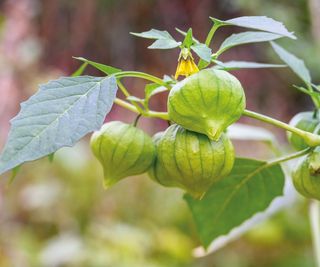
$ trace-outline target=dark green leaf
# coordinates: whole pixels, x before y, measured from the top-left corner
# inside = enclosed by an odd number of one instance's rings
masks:
[[[274,50],[278,55],[281,59],[284,62],[291,68],[294,73],[304,81],[307,85],[311,85],[311,78],[309,70],[306,67],[304,61],[298,58],[294,55],[290,53],[286,50],[277,44],[273,42],[271,42],[271,44]]]
[[[187,194],[186,198],[187,202],[192,212],[202,243],[207,248],[213,240],[222,235],[228,234],[234,227],[238,226],[258,212],[265,210],[274,198],[283,194],[284,182],[284,173],[279,165],[268,166],[266,162],[258,161],[250,159],[243,159],[237,158],[233,169],[230,175],[226,177],[211,187],[202,200],[196,200]]]
[[[181,42],[178,42],[172,39],[157,39],[153,44],[148,47],[150,49],[170,49],[178,47],[181,45]]]
[[[81,76],[77,77],[63,77],[40,86],[39,91],[25,102],[21,104],[21,109],[18,115],[12,120],[8,140],[0,157],[0,174],[17,166],[24,162],[34,160],[50,154],[65,146],[72,146],[81,138],[88,133],[100,128],[104,121],[106,114],[110,111],[116,96],[117,87],[115,77],[113,76],[103,78],[86,76]]]
[[[191,46],[191,49],[202,59],[207,62],[210,62],[211,60],[211,58],[212,52],[210,48],[204,44],[195,44]]]
[[[121,69],[116,68],[111,66],[106,65],[92,61],[86,59],[82,57],[72,57],[75,59],[85,62],[89,64],[95,68],[108,75],[111,75],[116,73],[121,72]]]
[[[262,42],[270,41],[283,37],[283,36],[277,34],[266,32],[259,32],[251,31],[249,32],[244,32],[236,34],[232,34],[231,36],[224,40],[224,41],[221,45],[217,53],[219,55],[225,51],[235,46],[241,45],[244,44]]]
[[[213,61],[218,64],[214,67],[218,69],[229,70],[246,69],[257,68],[277,68],[286,67],[286,65],[273,64],[261,63],[254,62],[238,61],[221,62],[216,60],[217,61]]]
[[[271,18],[269,18],[265,16],[242,16],[244,17],[240,17],[224,21],[219,20],[211,18],[214,21],[216,21],[223,25],[230,25],[237,26],[254,29],[273,33],[288,37],[292,39],[296,39],[295,35],[291,32],[289,32],[283,24],[283,23],[277,21]]]

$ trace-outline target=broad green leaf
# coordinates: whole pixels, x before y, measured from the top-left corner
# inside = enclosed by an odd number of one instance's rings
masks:
[[[210,48],[204,44],[195,44],[191,46],[191,49],[202,59],[207,62],[210,62],[211,60],[211,58],[212,52]]]
[[[25,102],[21,104],[21,109],[18,115],[11,120],[11,128],[9,134],[8,140],[0,157],[0,174],[17,166],[24,162],[34,160],[50,154],[65,146],[72,146],[81,138],[88,133],[100,128],[104,121],[106,115],[110,111],[116,96],[117,87],[115,76],[100,78],[101,77],[80,76],[78,77],[63,77],[40,86],[39,91]]]
[[[130,32],[130,34],[131,34],[138,37],[150,39],[173,39],[171,35],[166,31],[157,30],[155,29],[151,29],[151,30],[139,33]]]
[[[258,212],[264,211],[275,197],[282,195],[284,186],[284,173],[279,165],[268,166],[266,162],[248,159],[237,158],[232,173],[211,187],[202,200],[196,200],[186,194],[186,200],[192,212],[203,246],[208,247],[213,240],[220,236],[228,234],[234,227],[238,226]]]
[[[286,65],[275,64],[259,63],[255,62],[239,61],[235,61],[223,62],[215,60],[214,62],[218,64],[214,67],[214,68],[226,70],[248,69],[255,68],[279,68],[286,67]]]
[[[309,71],[306,67],[304,61],[298,58],[297,57],[286,50],[279,45],[273,42],[271,42],[272,47],[277,54],[281,59],[284,62],[291,68],[294,73],[304,81],[307,85],[311,85],[311,76]]]
[[[178,47],[181,45],[181,42],[178,42],[172,39],[157,39],[153,44],[148,47],[150,49],[170,49]]]
[[[249,32],[245,32],[234,34],[224,40],[224,41],[221,45],[217,53],[219,55],[229,49],[235,46],[252,43],[263,42],[271,41],[279,38],[284,37],[283,36],[276,34],[267,32],[247,31]]]
[[[190,27],[186,34],[185,38],[182,44],[183,47],[190,48],[193,43],[193,39],[192,30]]]
[[[82,75],[88,64],[88,62],[83,62],[85,63],[82,63],[80,67],[73,73],[72,74],[72,75],[70,76],[75,77]]]
[[[215,239],[209,246],[205,251],[203,247],[199,247],[194,250],[193,255],[196,257],[202,257],[207,255],[218,250],[226,245],[231,242],[237,239],[250,230],[260,224],[264,221],[268,219],[278,212],[289,207],[293,205],[296,200],[296,196],[297,194],[291,182],[291,177],[286,177],[285,186],[284,185],[283,195],[275,198],[268,207],[267,209],[262,212],[257,213],[249,219],[245,221],[240,225],[234,228],[226,235],[221,236]]]
[[[212,18],[210,18],[214,21],[218,21],[220,24],[225,25],[230,25],[248,28],[269,32],[281,35],[282,36],[288,37],[292,39],[296,39],[295,35],[291,32],[289,32],[283,24],[283,23],[277,21],[271,18],[264,16],[242,16],[244,17],[240,17],[224,21],[219,20]]]
[[[121,72],[121,69],[116,68],[111,66],[106,65],[92,61],[86,59],[82,57],[73,57],[73,58],[84,62],[87,63],[95,68],[108,75],[111,75],[116,73]]]

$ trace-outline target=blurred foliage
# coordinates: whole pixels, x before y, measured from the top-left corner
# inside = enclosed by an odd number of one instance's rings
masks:
[[[87,142],[83,141],[73,148],[63,149],[56,154],[53,163],[46,159],[23,166],[15,181],[9,187],[5,178],[0,181],[0,267],[72,267],[76,266],[131,267],[139,266],[154,267],[168,266],[173,267],[230,267],[313,267],[311,243],[306,203],[301,201],[253,229],[244,237],[205,257],[197,259],[192,257],[192,251],[199,243],[190,214],[179,190],[161,188],[144,176],[126,179],[107,191],[102,188],[102,169],[90,153]],[[167,29],[175,36],[174,26],[185,30],[192,26],[196,38],[203,40],[210,25],[209,16],[225,19],[245,15],[266,15],[284,22],[290,30],[294,30],[299,38],[297,42],[283,40],[283,44],[290,50],[306,60],[317,82],[320,78],[318,71],[320,23],[310,13],[318,10],[310,7],[314,0],[268,0],[205,0],[201,1],[143,0],[134,1],[122,0],[58,0],[7,0],[1,1],[0,20],[1,33],[0,44],[0,145],[3,144],[9,125],[8,120],[14,116],[19,108],[19,103],[35,91],[38,84],[61,75],[70,74],[79,64],[71,56],[81,56],[121,68],[147,71],[156,75],[172,74],[175,70],[178,51],[151,51],[147,49],[148,42],[128,35],[129,31],[140,32],[152,28]],[[299,82],[296,77],[287,70],[254,70],[235,72],[245,86],[249,107],[286,120],[297,111],[310,108],[310,103],[290,85]],[[266,45],[251,45],[233,49],[225,55],[225,59],[237,59],[275,63],[277,58]],[[143,120],[140,126],[152,132],[162,129],[167,125],[156,120]],[[107,119],[121,119],[129,121],[135,117],[116,107]],[[231,27],[216,34],[214,48],[225,37],[233,32],[235,28]],[[129,80],[130,89],[138,95],[143,84]],[[157,109],[163,109],[166,102],[164,96],[151,104]],[[252,156],[252,147],[246,144],[243,149]],[[87,73],[101,75],[89,69]]]

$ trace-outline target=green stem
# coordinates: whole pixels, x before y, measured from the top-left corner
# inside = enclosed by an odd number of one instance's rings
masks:
[[[302,130],[280,121],[272,118],[252,111],[246,110],[244,110],[243,115],[249,117],[268,123],[273,125],[291,132],[301,137],[310,147],[319,146],[320,144],[320,136]]]
[[[220,26],[223,26],[219,23],[215,22],[214,23],[209,32],[206,38],[205,43],[209,48],[210,45],[212,40],[215,33]],[[201,69],[205,68],[206,67],[211,63],[209,62],[207,62],[201,59],[200,59],[198,63],[198,67]]]
[[[310,94],[310,96],[316,108],[319,108],[320,106],[320,102],[319,97],[318,95],[314,95]],[[311,93],[315,92],[314,91],[312,88],[312,85],[308,84],[306,84],[307,86],[308,91]]]
[[[287,155],[271,160],[267,162],[267,164],[269,167],[273,165],[279,164],[293,159],[298,158],[307,154],[312,150],[311,148],[307,148],[305,149],[300,151]]]
[[[309,214],[311,227],[313,244],[314,254],[317,267],[320,267],[320,205],[319,201],[313,199],[310,203]]]
[[[119,72],[114,74],[115,77],[119,79],[121,78],[128,77],[133,77],[140,78],[151,81],[160,85],[162,85],[170,89],[172,88],[161,79],[152,75],[146,73],[135,71],[122,71],[124,72]]]
[[[125,101],[118,98],[117,97],[114,101],[114,103],[127,109],[135,113],[140,114],[141,114],[146,117],[150,117],[159,118],[165,120],[169,120],[169,117],[167,112],[159,112],[150,110],[148,111],[144,111],[140,112],[135,106]]]
[[[125,96],[125,97],[129,97],[130,95],[130,94],[126,88],[119,79],[118,81],[117,79],[117,83],[120,89]],[[133,101],[130,101],[132,104],[133,105],[135,106],[137,110],[141,113],[143,112],[143,110],[139,105],[139,104]]]

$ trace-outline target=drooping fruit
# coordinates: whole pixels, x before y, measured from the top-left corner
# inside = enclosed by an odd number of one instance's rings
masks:
[[[152,167],[149,171],[151,178],[156,181],[165,186],[182,188],[196,198],[201,198],[211,186],[225,176],[229,174],[232,169],[234,161],[234,149],[232,144],[228,137],[223,133],[218,141],[212,141],[205,135],[187,130],[177,124],[173,124],[167,129],[157,142],[157,154],[156,159]]]
[[[243,112],[245,107],[245,95],[242,87],[238,79],[226,71],[211,69],[205,69],[184,79],[183,81],[177,83],[170,91],[168,99],[168,113],[171,120],[189,130],[205,134],[212,140],[217,141],[224,130],[230,125],[239,119]]]
[[[107,188],[125,177],[144,173],[149,169],[153,162],[155,157],[155,146],[149,136],[141,130],[132,125],[117,121],[113,121],[103,125],[101,129],[93,134],[90,142],[93,153],[103,166],[104,176],[104,184]]]
[[[292,173],[293,183],[297,191],[304,196],[308,198],[312,198],[320,200],[320,150],[318,146],[311,154],[302,159],[296,170]]]
[[[297,114],[293,117],[289,123],[290,125],[305,131],[310,132],[314,132],[317,126],[319,125],[320,121],[314,112],[302,112]],[[308,147],[308,146],[302,138],[297,135],[287,131],[287,135],[289,143],[297,150],[302,150]]]

